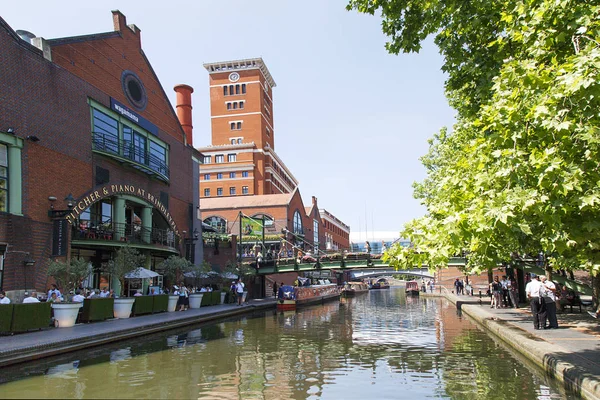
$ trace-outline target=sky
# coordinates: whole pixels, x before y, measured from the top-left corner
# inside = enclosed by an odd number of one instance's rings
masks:
[[[120,1],[104,0],[99,2],[30,0],[26,2],[3,2],[0,15],[14,30],[23,29],[47,39],[113,31],[111,10],[118,9],[127,16],[127,23],[137,25],[141,30],[143,48],[171,101],[175,102],[174,86],[182,82],[195,88],[193,96],[194,146],[210,145],[210,117],[208,75],[202,63],[262,57],[277,85],[273,92],[275,150],[297,179],[305,205],[309,205],[313,195],[318,198],[319,207],[327,209],[351,227],[351,231],[400,231],[405,222],[424,215],[427,210],[413,197],[412,182],[424,180],[425,171],[418,159],[428,151],[427,139],[445,126],[452,127],[455,113],[448,105],[444,95],[445,75],[441,72],[442,58],[432,41],[428,40],[419,54],[389,55],[385,49],[386,38],[381,32],[381,18],[345,10],[346,0],[314,0],[292,1],[276,0]]]

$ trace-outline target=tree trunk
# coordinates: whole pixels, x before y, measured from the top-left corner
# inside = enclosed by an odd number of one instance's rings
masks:
[[[595,310],[598,310],[600,303],[600,273],[596,273],[596,275],[592,277],[593,300],[593,305]]]
[[[546,263],[545,268],[544,266],[546,276],[549,281],[552,281],[552,274],[553,272],[552,267],[547,264]]]

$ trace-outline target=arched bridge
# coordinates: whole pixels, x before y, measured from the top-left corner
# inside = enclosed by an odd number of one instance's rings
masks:
[[[377,268],[367,268],[350,272],[351,276],[354,278],[368,278],[385,275],[405,275],[412,276],[416,278],[434,278],[427,268],[418,268],[410,270],[398,270],[391,268],[388,266]],[[374,267],[378,267],[376,264]]]

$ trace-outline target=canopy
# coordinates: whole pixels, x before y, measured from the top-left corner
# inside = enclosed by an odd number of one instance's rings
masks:
[[[140,267],[124,275],[124,278],[128,279],[132,279],[137,278],[146,279],[155,277],[159,276],[159,274],[155,272],[145,268]]]

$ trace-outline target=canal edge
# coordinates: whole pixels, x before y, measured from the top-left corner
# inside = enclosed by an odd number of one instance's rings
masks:
[[[443,297],[457,306],[457,308],[473,319],[476,323],[491,333],[505,344],[529,360],[563,384],[564,388],[580,394],[585,399],[595,400],[600,398],[600,380],[597,376],[586,373],[571,363],[562,360],[542,347],[550,345],[544,339],[531,334],[483,309],[477,304],[461,302],[457,297],[444,294],[430,297]],[[512,329],[507,329],[507,323]]]

